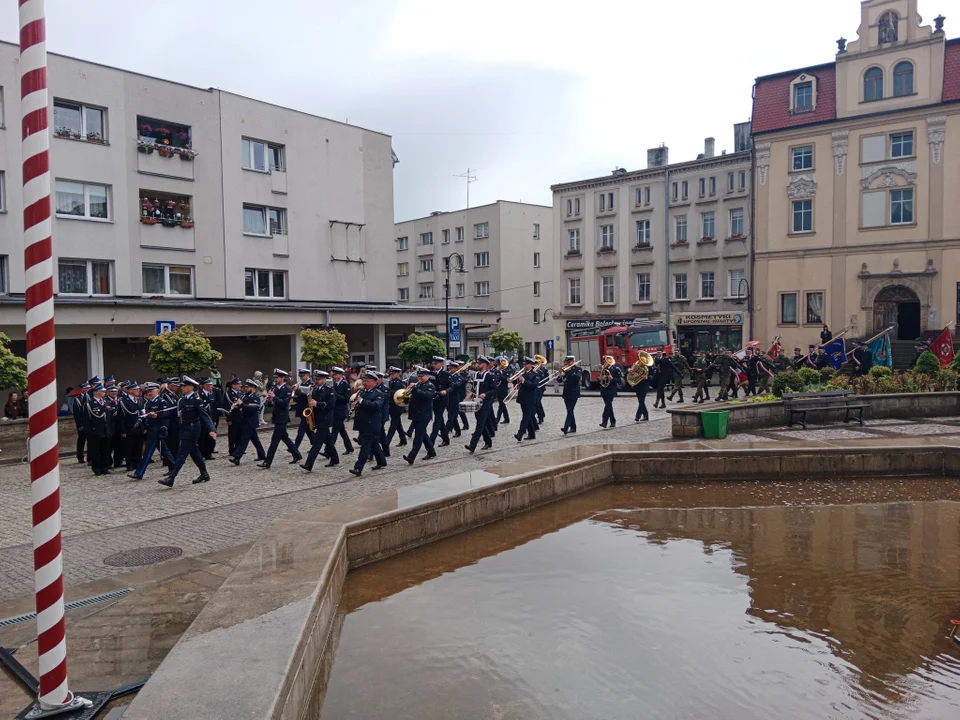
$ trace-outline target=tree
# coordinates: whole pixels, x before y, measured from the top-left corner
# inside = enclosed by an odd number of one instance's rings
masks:
[[[192,324],[188,324],[150,338],[148,363],[153,370],[162,375],[180,375],[188,373],[194,373],[218,363],[223,355],[213,349],[208,338],[200,331],[195,330]]]
[[[413,333],[406,340],[398,345],[399,357],[404,363],[412,363],[423,364],[427,363],[435,356],[445,356],[446,349],[443,341],[433,335]]]
[[[302,360],[319,368],[328,368],[341,365],[347,361],[349,354],[346,336],[342,333],[335,329],[322,330],[310,329],[303,329],[300,334],[303,344],[301,355]]]
[[[524,353],[524,342],[522,337],[518,332],[501,329],[491,334],[489,343],[498,354],[509,355],[513,350],[520,354]]]
[[[19,390],[27,388],[27,360],[16,355],[9,348],[11,341],[5,334],[0,333],[0,389],[12,389]]]

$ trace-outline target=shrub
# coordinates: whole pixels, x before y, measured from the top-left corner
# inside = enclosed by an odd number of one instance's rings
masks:
[[[957,389],[958,383],[958,377],[960,373],[954,370],[950,368],[942,370],[937,374],[935,379],[938,391],[952,391]]]
[[[827,388],[830,390],[845,389],[849,387],[850,383],[850,378],[847,376],[836,374],[827,381]]]
[[[914,372],[926,375],[936,375],[940,370],[940,363],[936,356],[928,350],[922,353],[918,359],[914,368]]]
[[[773,382],[773,393],[778,399],[786,392],[799,392],[803,390],[805,384],[800,374],[792,371],[787,371],[775,375]]]
[[[821,382],[825,383],[829,383],[830,380],[838,374],[832,367],[828,367],[820,370],[820,378]]]
[[[798,375],[804,386],[816,384],[820,382],[820,372],[816,369],[804,367],[798,370],[796,374]]]
[[[879,365],[873,365],[869,371],[869,375],[874,378],[888,377],[892,375],[892,369],[888,367]]]

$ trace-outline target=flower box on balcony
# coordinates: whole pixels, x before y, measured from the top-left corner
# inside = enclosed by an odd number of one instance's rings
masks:
[[[166,227],[176,227],[181,223],[174,218],[162,218],[161,223]]]
[[[191,220],[185,220],[180,222],[180,227],[185,228],[190,228],[194,227],[194,222]]]
[[[141,220],[140,220],[142,224],[157,224],[158,220],[157,218],[153,217],[141,217]]]

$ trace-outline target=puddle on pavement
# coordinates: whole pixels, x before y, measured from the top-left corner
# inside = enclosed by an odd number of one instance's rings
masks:
[[[921,718],[931,720],[960,717],[960,647],[946,637],[950,617],[960,617],[960,488],[954,480],[907,480],[611,486],[356,570],[349,575],[340,608],[345,617],[321,717],[409,720],[650,717],[655,718]]]

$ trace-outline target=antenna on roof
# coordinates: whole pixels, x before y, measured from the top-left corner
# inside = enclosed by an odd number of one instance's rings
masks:
[[[454,177],[466,179],[466,208],[470,208],[470,184],[477,181],[477,177],[475,175],[471,175],[471,170],[469,166],[464,174],[456,175]]]

